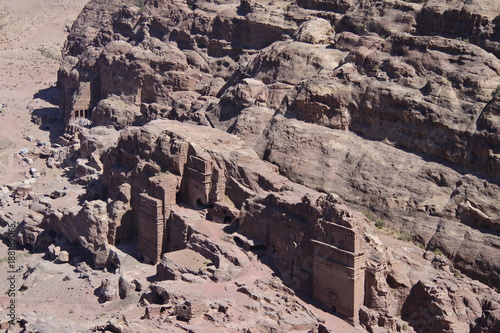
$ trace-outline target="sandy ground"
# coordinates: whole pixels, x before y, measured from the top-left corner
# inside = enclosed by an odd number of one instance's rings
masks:
[[[109,321],[119,321],[125,318],[132,332],[183,332],[190,329],[197,332],[240,332],[239,321],[247,321],[252,319],[252,312],[247,307],[260,305],[246,295],[236,291],[241,284],[252,287],[257,279],[266,281],[272,278],[273,271],[257,259],[256,255],[250,254],[250,261],[233,280],[227,282],[198,284],[179,281],[170,281],[172,289],[186,294],[201,295],[210,300],[230,300],[229,316],[232,320],[219,327],[206,320],[200,320],[188,323],[177,321],[172,323],[140,319],[146,314],[146,309],[138,305],[142,292],[137,292],[126,298],[103,303],[97,295],[103,278],[117,279],[118,275],[104,271],[90,271],[87,278],[82,278],[73,265],[66,263],[57,263],[47,260],[44,253],[30,253],[26,251],[16,251],[15,267],[25,266],[22,272],[14,273],[17,290],[23,285],[29,285],[27,289],[22,291],[16,290],[16,314],[52,333],[65,332],[77,332],[104,324]],[[148,286],[156,274],[156,267],[141,263],[129,256],[122,261],[122,272],[139,280],[143,286]],[[323,311],[296,297],[300,305],[308,309],[324,320],[327,327],[334,333],[357,333],[362,332],[329,313]],[[204,220],[205,226],[199,228],[217,238],[226,236],[222,230],[225,226]],[[30,284],[28,279],[23,279],[23,273],[28,266],[43,265],[42,274],[32,274],[36,279]],[[6,295],[0,295],[0,309],[5,312],[11,298]],[[4,273],[10,270],[7,260],[0,258],[0,271]],[[5,291],[9,288],[6,278],[0,279],[0,289]],[[0,253],[7,253],[7,246],[0,242]]]
[[[45,127],[34,124],[31,120],[31,112],[40,115],[57,112],[54,98],[56,75],[61,56],[61,49],[72,22],[88,0],[22,0],[18,1],[1,1],[0,6],[0,105],[0,186],[24,180],[30,177],[29,170],[34,167],[43,174],[33,186],[34,191],[44,192],[71,186],[63,176],[61,169],[47,169],[45,160],[35,158],[32,164],[24,163],[19,153],[22,149],[35,150],[38,140],[49,145],[57,138]],[[71,264],[56,264],[44,259],[44,254],[31,254],[26,251],[16,251],[15,268],[44,263],[50,272],[46,280],[38,282],[23,292],[16,291],[16,315],[23,315],[40,324],[55,325],[64,332],[74,332],[97,325],[101,325],[118,314],[137,321],[144,313],[144,308],[137,306],[139,295],[109,303],[100,303],[95,293],[103,278],[113,274],[104,272],[93,272],[88,279],[81,279]],[[11,275],[7,259],[7,246],[0,242],[0,313],[4,312],[11,299],[2,292],[9,288],[7,277]],[[147,285],[156,271],[154,266],[144,265],[129,256],[125,269]],[[343,333],[360,332],[335,316],[318,310],[311,305],[300,301],[307,307],[326,320],[327,325],[334,332]],[[250,283],[257,278],[270,278],[273,271],[256,260],[239,275],[238,280]],[[220,296],[229,297],[235,292],[234,282],[218,285],[212,284],[204,287],[207,293]],[[15,273],[17,289],[23,284],[22,272]],[[149,323],[148,332],[165,331],[162,327],[155,328],[154,323]],[[11,207],[13,211],[18,209],[22,212],[23,207]],[[34,137],[35,141],[27,141],[27,136]],[[76,201],[76,194],[68,197]],[[213,328],[214,333],[221,331]],[[213,331],[207,328],[206,332]]]
[[[0,186],[25,180],[30,177],[29,171],[32,167],[44,172],[33,188],[38,191],[46,191],[48,186],[57,189],[67,186],[66,181],[61,175],[61,170],[45,168],[46,161],[34,157],[33,163],[29,165],[23,161],[19,154],[21,149],[36,150],[37,140],[50,144],[51,138],[47,128],[42,128],[32,122],[30,109],[37,114],[56,111],[53,97],[56,78],[61,56],[61,49],[65,41],[68,29],[88,0],[24,0],[20,1],[0,1]],[[16,295],[18,303],[17,314],[29,310],[39,302],[48,303],[59,301],[66,290],[58,290],[58,295],[28,295]],[[7,248],[3,242],[0,246],[0,287],[2,291],[0,302],[4,307],[9,298],[2,292],[8,288],[6,279],[8,275]],[[24,252],[17,252],[15,263],[16,267],[41,260],[41,255],[34,255]],[[12,206],[11,211],[22,210],[23,207]],[[61,315],[61,308],[53,307],[57,315]],[[25,139],[30,136],[36,139],[30,142]],[[16,284],[20,283],[21,277],[18,273]],[[65,286],[57,283],[57,288]],[[46,292],[51,289],[45,288]]]
[[[20,1],[0,1],[0,104],[7,105],[0,109],[0,185],[27,179],[24,175],[31,167],[39,168],[44,161],[37,161],[31,166],[23,165],[16,155],[22,148],[33,149],[36,145],[36,141],[29,142],[24,138],[29,135],[40,141],[50,143],[50,138],[48,129],[43,129],[31,122],[30,106],[37,115],[54,111],[54,106],[50,97],[53,93],[59,65],[61,57],[61,49],[64,44],[68,29],[88,0],[24,0]],[[48,174],[47,179],[53,178],[55,174]]]
[[[141,320],[147,310],[137,305],[140,298],[140,291],[124,299],[101,303],[96,294],[103,278],[118,278],[114,274],[95,270],[87,279],[79,278],[80,273],[75,272],[75,267],[69,264],[58,264],[42,259],[43,254],[34,254],[18,251],[16,258],[16,265],[35,265],[42,262],[47,270],[42,276],[44,279],[37,282],[26,290],[16,292],[17,314],[42,327],[48,328],[48,332],[54,333],[63,332],[67,333],[80,331],[104,324],[110,320],[119,320],[125,318],[133,332],[186,332],[176,325],[199,332],[240,332],[237,319],[246,320],[253,315],[248,312],[247,306],[259,306],[247,296],[235,290],[239,287],[234,282],[252,286],[256,279],[268,280],[272,277],[273,271],[255,258],[234,280],[221,283],[194,284],[180,281],[172,282],[172,289],[186,293],[202,294],[209,299],[231,300],[231,306],[227,314],[236,321],[223,324],[225,327],[218,327],[207,321],[199,320],[192,323],[175,322],[172,324],[160,322],[156,320]],[[336,317],[320,310],[298,298],[300,304],[325,320],[325,325],[334,333],[358,333],[362,332]],[[129,257],[123,269],[147,286],[156,272],[156,267],[140,263]],[[5,308],[10,298],[4,295],[0,297],[0,303]],[[18,289],[25,281],[20,273],[16,275]],[[0,268],[4,273],[8,268],[6,261],[1,261]],[[3,291],[9,288],[3,278],[0,285]],[[0,252],[6,253],[6,245],[0,242]]]

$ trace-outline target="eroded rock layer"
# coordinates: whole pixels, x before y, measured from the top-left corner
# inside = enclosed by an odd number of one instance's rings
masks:
[[[250,247],[263,246],[277,254],[273,262],[285,281],[311,293],[346,316],[370,325],[402,330],[396,314],[403,308],[403,316],[417,331],[429,329],[422,322],[425,304],[437,302],[428,290],[444,289],[443,283],[413,280],[400,283],[386,270],[392,259],[380,254],[373,242],[363,240],[376,264],[366,271],[365,296],[356,295],[347,308],[334,302],[340,298],[337,291],[326,301],[319,290],[330,287],[313,270],[302,267],[311,258],[328,257],[328,244],[350,253],[336,261],[352,269],[353,291],[357,290],[360,243],[339,245],[340,240],[329,238],[328,228],[354,228],[348,221],[355,208],[403,233],[408,233],[427,250],[442,251],[459,271],[498,290],[500,283],[500,59],[500,10],[494,0],[401,2],[397,0],[291,1],[114,1],[91,0],[77,20],[68,38],[58,81],[63,93],[61,108],[70,127],[89,123],[107,128],[80,129],[81,157],[75,172],[82,183],[88,183],[87,198],[95,209],[92,214],[69,213],[75,220],[84,219],[100,226],[105,203],[110,223],[105,242],[101,242],[105,228],[91,229],[78,241],[97,254],[101,266],[115,262],[108,243],[138,237],[138,250],[152,263],[161,260],[172,275],[175,267],[161,254],[191,246],[213,254],[205,239],[189,243],[190,230],[186,222],[198,219],[182,205],[207,211],[207,219],[239,225],[239,241]],[[480,295],[469,315],[461,317],[459,308],[453,307],[456,318],[436,312],[435,328],[445,332],[468,328],[480,332],[498,325],[498,313]],[[120,133],[120,139],[107,150],[100,146],[99,132]],[[383,291],[397,292],[381,309]],[[328,261],[318,260],[315,270],[327,269]],[[71,237],[77,227],[68,222],[65,231]],[[221,256],[234,264],[234,257],[220,250]],[[333,209],[342,200],[347,207]]]
[[[498,118],[500,61],[498,57],[498,10],[493,2],[451,3],[386,1],[376,5],[370,1],[274,3],[245,1],[225,3],[153,1],[130,3],[91,0],[74,25],[66,46],[66,54],[59,75],[59,84],[64,92],[62,105],[66,121],[87,115],[94,125],[112,125],[119,129],[132,124],[140,125],[157,118],[168,118],[216,127],[238,135],[255,148],[261,157],[279,166],[281,173],[309,187],[341,194],[344,199],[386,220],[396,229],[413,233],[429,248],[441,248],[465,272],[495,287],[500,283],[498,257],[490,249],[498,248],[499,215],[498,208],[500,170]],[[346,138],[342,142],[330,143],[335,136]],[[358,153],[368,145],[367,154]],[[443,232],[445,225],[454,232]]]

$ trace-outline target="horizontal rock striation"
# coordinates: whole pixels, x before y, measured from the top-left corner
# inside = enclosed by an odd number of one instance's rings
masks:
[[[492,0],[448,1],[349,0],[345,1],[222,1],[217,3],[201,1],[92,1],[88,4],[75,23],[67,42],[57,80],[63,95],[61,107],[67,124],[88,118],[94,126],[112,126],[122,134],[114,147],[104,153],[93,151],[97,145],[83,130],[81,141],[91,164],[104,172],[100,181],[82,161],[78,173],[96,180],[87,194],[91,199],[112,200],[113,220],[126,216],[120,238],[129,232],[140,237],[139,208],[142,192],[159,199],[166,182],[177,189],[175,198],[169,200],[207,209],[214,220],[238,222],[243,234],[280,253],[293,253],[298,262],[274,261],[280,272],[296,271],[298,263],[313,255],[317,230],[304,228],[326,212],[318,202],[321,192],[337,194],[347,206],[374,216],[400,232],[411,233],[426,249],[442,251],[461,272],[496,289],[500,284],[500,261],[497,254],[500,243],[500,111],[499,8]],[[290,235],[303,234],[309,241],[284,240],[297,247],[282,247],[270,241],[274,227],[269,216],[283,213],[294,217],[296,227]],[[188,167],[199,173],[199,183],[185,183],[186,156],[194,156],[210,163],[210,177],[194,164]],[[415,281],[401,292],[400,309],[406,296],[429,299],[427,281],[413,288]],[[181,212],[176,212],[171,232],[185,231]],[[436,324],[442,332],[456,328],[446,318]],[[180,245],[166,238],[163,250],[179,249]],[[300,281],[300,287],[312,292],[311,277]],[[361,319],[375,325],[374,315],[368,309]],[[397,330],[398,322],[379,320],[380,325]],[[421,317],[404,316],[418,330]],[[207,192],[195,192],[191,186],[203,183]],[[252,229],[250,221],[261,221],[266,227]],[[473,327],[478,332],[482,325],[493,327],[487,319]],[[288,185],[299,194],[290,202]],[[196,124],[198,131],[172,121]],[[405,303],[405,312],[421,311]],[[168,181],[154,177],[169,173]],[[473,315],[459,320],[472,323]],[[212,134],[221,140],[214,144]]]

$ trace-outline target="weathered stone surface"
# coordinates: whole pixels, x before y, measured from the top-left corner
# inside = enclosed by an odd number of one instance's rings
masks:
[[[97,170],[88,165],[87,164],[87,160],[85,159],[79,159],[75,162],[77,163],[75,167],[75,177],[77,178],[81,178],[86,176],[95,175],[97,172]]]
[[[136,291],[136,284],[134,283],[135,279],[126,273],[121,275],[120,276],[118,282],[119,296],[122,300],[129,296]]]
[[[99,290],[100,296],[104,301],[112,301],[117,299],[119,295],[119,293],[118,284],[116,280],[112,278],[104,278],[102,281],[101,285]]]
[[[169,280],[180,280],[183,273],[199,274],[202,268],[207,265],[207,259],[197,252],[187,249],[185,249],[164,254],[161,261],[157,266],[156,281]]]
[[[327,20],[321,19],[312,19],[314,20],[307,21],[300,25],[295,33],[295,39],[300,42],[304,42],[314,44],[328,44],[333,41],[334,31],[331,25]]]
[[[318,274],[310,265],[321,252],[321,242],[334,242],[336,232],[328,229],[336,226],[354,230],[360,234],[369,234],[369,230],[358,223],[364,219],[360,214],[349,211],[338,195],[323,195],[307,187],[295,184],[277,173],[277,167],[258,159],[256,153],[237,137],[218,130],[167,120],[156,120],[142,127],[130,127],[124,130],[116,146],[108,150],[103,158],[104,178],[113,198],[125,206],[129,203],[133,215],[141,201],[134,201],[146,192],[157,198],[160,213],[170,217],[165,224],[171,239],[161,251],[190,248],[213,261],[218,270],[205,274],[216,281],[227,281],[236,271],[230,267],[246,264],[244,257],[209,239],[211,232],[197,225],[203,221],[203,207],[219,200],[230,201],[242,211],[238,222],[241,233],[258,240],[275,254],[272,260],[286,282],[293,287],[308,290],[320,299],[329,292],[318,286],[328,286],[328,281],[317,277],[330,275]],[[316,145],[331,153],[322,156],[333,159],[330,163],[346,160],[359,165],[360,155],[364,160],[364,165],[377,169],[379,161],[369,146],[360,150],[363,144],[356,145],[357,135],[344,131],[338,131],[336,137],[327,137],[332,133],[325,127],[277,116],[272,119],[273,130],[266,129],[263,133],[272,144],[266,150],[270,160],[282,154],[291,160],[288,174],[294,179],[292,172],[296,170],[298,180],[310,183],[322,175],[312,174],[310,165],[324,162],[317,159]],[[384,327],[396,330],[404,325],[396,315],[423,271],[415,270],[407,276],[402,272],[415,263],[411,261],[389,263],[378,243],[367,236],[363,241],[367,241],[370,247],[367,260],[379,263],[365,273],[367,281],[362,302],[358,303],[362,314],[360,318],[367,327]],[[411,164],[420,176],[427,163],[411,154],[404,153],[386,144],[384,153],[394,161],[387,162],[405,175],[412,172]],[[447,183],[456,184],[461,175],[449,171],[442,171],[443,176],[431,176],[423,171],[422,181],[439,182],[427,188],[436,190],[436,197]],[[421,226],[430,248],[454,246],[456,241],[442,237],[427,226]],[[449,212],[435,203],[433,208],[424,204],[413,206],[426,216],[437,217],[430,222],[439,223]],[[347,267],[356,268],[361,257],[351,257],[345,252],[356,251],[356,244],[346,244],[345,240],[337,244],[346,256],[337,260],[345,260]],[[311,156],[302,153],[303,163],[296,163],[296,154],[280,152],[281,142],[285,142],[283,149],[300,149],[304,141]],[[343,308],[342,302],[334,304],[337,312],[356,318],[358,312]],[[334,292],[339,295],[357,287],[335,283],[343,288]],[[343,151],[343,140],[352,142],[350,155]],[[387,175],[395,185],[407,176]],[[192,282],[202,282],[190,276],[180,274],[180,279]],[[455,320],[460,326],[469,325],[470,317]],[[320,139],[318,144],[305,134],[312,132]],[[462,179],[465,184],[477,181],[469,176]],[[444,231],[445,224],[433,225],[438,230]],[[355,275],[346,281],[362,281]],[[272,232],[285,228],[290,232]],[[362,179],[370,179],[368,171]],[[188,207],[176,207],[179,202]],[[294,168],[307,165],[303,170]],[[481,240],[477,239],[475,244],[481,245]],[[463,224],[464,231],[471,229]],[[204,183],[197,181],[201,175]],[[375,309],[376,314],[371,314],[370,309]],[[129,186],[116,185],[126,182]],[[453,203],[445,200],[445,206]],[[447,232],[447,237],[455,235]]]
[[[26,245],[30,245],[35,247],[39,246],[42,241],[40,235],[43,231],[44,226],[46,226],[45,221],[43,214],[29,210],[25,215],[23,219],[17,226],[17,240],[19,244]]]
[[[80,143],[80,149],[79,151],[82,158],[89,159],[92,155],[96,153],[100,153],[114,144],[115,144],[119,136],[119,132],[113,128],[101,126],[97,126],[90,129],[80,128],[78,135]],[[91,166],[95,168],[95,166]]]
[[[193,322],[203,316],[211,321],[218,323],[219,321],[228,322],[233,326],[243,329],[247,327],[252,327],[252,331],[267,332],[271,330],[292,332],[297,331],[317,332],[321,319],[294,299],[292,291],[275,278],[270,280],[257,280],[253,283],[239,287],[231,286],[226,287],[233,289],[237,288],[241,291],[249,291],[244,293],[235,291],[231,298],[224,299],[217,297],[207,299],[200,290],[192,289],[177,292],[172,281],[157,282],[151,285],[152,294],[163,309],[169,309],[170,315],[175,315],[187,321]],[[164,317],[159,312],[159,305],[150,305],[145,312],[149,319],[156,319]],[[234,309],[242,310],[236,321],[231,314]]]
[[[33,287],[33,286],[53,277],[54,276],[62,274],[62,272],[50,266],[48,263],[41,262],[34,265],[27,266],[27,270],[24,274],[22,284],[19,290],[24,290]]]
[[[105,126],[110,125],[120,129],[134,124],[136,117],[140,117],[141,115],[139,106],[128,103],[125,102],[115,95],[111,95],[105,99],[101,100],[93,111],[91,120],[93,125],[98,126],[98,125]]]
[[[190,2],[148,1],[140,8],[128,2],[92,0],[71,29],[58,79],[63,93],[62,106],[65,122],[88,124],[81,117],[123,130],[120,137],[100,146],[100,137],[81,130],[81,155],[90,162],[79,164],[78,175],[95,174],[81,181],[102,178],[89,184],[88,199],[102,199],[97,213],[86,206],[81,213],[66,213],[89,229],[77,240],[71,221],[63,232],[92,250],[101,266],[112,256],[107,246],[137,233],[140,253],[153,262],[165,251],[191,248],[219,265],[215,280],[229,279],[246,257],[210,240],[211,234],[192,221],[205,218],[237,224],[248,240],[245,246],[265,246],[276,253],[272,261],[288,284],[294,284],[314,294],[314,286],[326,284],[308,265],[310,258],[322,255],[322,241],[351,253],[342,258],[350,263],[344,267],[356,267],[356,245],[347,250],[324,231],[336,224],[369,235],[368,229],[357,229],[363,219],[351,207],[370,213],[396,231],[411,233],[426,249],[444,252],[451,262],[427,252],[430,263],[406,258],[386,258],[379,242],[367,235],[362,244],[368,244],[366,280],[360,318],[369,331],[402,331],[405,323],[397,315],[400,308],[416,316],[403,316],[415,330],[462,331],[494,330],[498,324],[496,307],[480,313],[475,302],[483,302],[467,294],[464,309],[451,289],[472,286],[449,275],[451,263],[463,273],[498,289],[500,272],[498,255],[500,214],[498,206],[500,172],[498,111],[500,78],[498,9],[493,1],[399,1],[301,0],[296,3],[258,1]],[[139,208],[145,193],[157,202],[155,220]],[[179,203],[209,214],[197,217],[177,207]],[[194,129],[163,118],[207,126]],[[278,235],[273,232],[274,222],[290,229]],[[434,267],[448,273],[431,282]],[[432,322],[427,319],[427,308],[437,310]],[[272,322],[264,320],[259,327],[277,329]],[[238,135],[240,139],[207,127],[214,127]],[[259,157],[276,165],[261,163]],[[147,124],[142,128],[126,127]]]
[[[498,229],[498,218],[499,214],[497,200],[500,190],[498,186],[490,183],[484,188],[484,180],[432,162],[428,162],[417,155],[406,153],[390,145],[364,141],[354,134],[340,131],[334,133],[321,127],[275,116],[267,133],[268,147],[265,155],[272,162],[280,166],[280,170],[288,175],[291,179],[312,187],[336,192],[347,201],[367,207],[399,230],[409,232],[420,237],[422,243],[432,249],[439,248],[446,252],[461,270],[495,287],[499,278],[499,264],[492,254],[498,243],[498,237],[495,233]],[[483,264],[475,261],[476,255],[486,258],[489,269],[483,269]],[[480,226],[485,226],[494,232],[484,234],[475,229]],[[382,175],[378,170],[387,170]],[[398,222],[403,218],[404,223]],[[385,156],[382,161],[380,155]]]
[[[442,35],[457,38],[467,39],[471,42],[482,47],[496,55],[498,57],[500,49],[500,44],[498,40],[498,6],[495,2],[489,1],[481,2],[481,6],[476,6],[476,2],[464,3],[456,2],[451,6],[447,6],[439,1],[433,0],[427,2],[417,16],[417,27],[419,33],[427,35]]]
[[[61,251],[60,247],[53,244],[51,244],[48,248],[48,250],[50,257],[52,260],[56,259],[59,255]]]
[[[486,331],[493,330],[499,325],[497,312],[500,306],[499,299],[493,300],[488,296],[489,301],[485,303],[484,298],[484,294],[485,290],[478,285],[472,284],[466,289],[461,288],[452,281],[437,278],[430,281],[420,281],[412,287],[410,294],[407,299],[402,308],[402,317],[408,320],[417,331],[422,330],[434,330],[459,332],[482,331],[482,328],[487,327]]]
[[[387,1],[379,8],[373,8],[366,1],[302,3],[302,7],[346,13],[342,18],[334,22],[340,29],[366,34],[361,37],[343,31],[332,47],[317,52],[312,45],[279,41],[279,33],[259,34],[261,29],[286,33],[296,32],[297,39],[307,41],[314,37],[305,37],[308,25],[321,26],[315,33],[328,35],[328,22],[323,19],[306,20],[299,28],[295,22],[304,20],[309,11],[288,6],[289,15],[282,18],[273,8],[256,2],[242,2],[239,13],[228,10],[218,14],[212,4],[198,3],[200,10],[193,16],[185,7],[160,3],[154,7],[146,7],[153,19],[144,26],[130,30],[138,18],[131,9],[106,6],[110,13],[116,11],[115,26],[100,19],[92,22],[127,38],[132,37],[132,41],[100,39],[94,52],[101,52],[103,56],[97,60],[82,52],[89,39],[75,40],[83,26],[75,25],[67,47],[72,71],[85,73],[89,65],[99,67],[101,91],[90,93],[94,104],[118,88],[124,101],[150,103],[164,104],[169,116],[176,118],[181,114],[192,112],[187,118],[205,123],[198,111],[207,107],[207,102],[196,98],[205,92],[203,84],[217,78],[228,79],[235,61],[247,62],[249,58],[240,56],[248,49],[259,49],[271,45],[256,56],[250,57],[250,67],[237,71],[218,94],[222,97],[219,105],[208,107],[207,112],[211,123],[226,129],[231,125],[228,121],[250,104],[267,107],[277,89],[273,85],[280,83],[297,84],[303,79],[314,80],[310,87],[326,85],[341,86],[346,79],[348,89],[325,96],[299,89],[304,97],[288,105],[297,118],[335,128],[352,129],[374,139],[388,139],[405,148],[443,158],[460,165],[467,165],[494,177],[498,162],[494,154],[488,153],[491,137],[486,135],[487,146],[483,142],[484,132],[472,133],[469,128],[470,116],[476,120],[498,83],[498,60],[480,48],[465,42],[438,37],[433,39],[408,35],[416,30],[429,31],[438,25],[428,25],[425,17],[462,15],[467,24],[484,23],[484,28],[469,32],[482,37],[474,43],[481,45],[494,38],[496,26],[486,7],[480,10],[473,6],[463,6],[463,11],[432,2],[425,5]],[[264,83],[260,98],[240,85],[247,81],[249,76]],[[110,77],[109,70],[124,74],[123,67],[134,68],[136,79],[118,81]],[[65,86],[80,84],[70,78],[66,64],[61,70],[61,81],[70,80]],[[244,27],[256,35],[243,36],[235,31]],[[94,12],[90,10],[81,14],[80,20],[91,19]],[[192,45],[208,49],[208,55],[191,49]],[[347,65],[354,65],[349,76],[340,69]],[[197,91],[198,95],[178,94],[185,89]],[[168,62],[164,64],[157,57],[169,53]],[[428,131],[437,127],[444,135],[436,135]],[[226,57],[209,65],[214,55]],[[176,77],[178,71],[186,71],[187,78]],[[380,38],[375,34],[366,36],[367,32],[375,32],[388,38]],[[203,36],[211,38],[207,44],[200,43]],[[81,84],[95,79],[86,75]],[[319,36],[313,43],[329,41]],[[449,108],[460,111],[452,117]],[[347,58],[336,49],[348,52]],[[235,13],[245,16],[244,23]],[[123,14],[127,19],[127,25],[122,23]],[[97,2],[93,6],[103,6]],[[165,40],[162,44],[157,38]]]
[[[62,263],[66,263],[70,261],[70,256],[68,252],[66,251],[61,251],[58,256],[57,259],[57,261]]]
[[[31,245],[35,248],[41,248],[45,250],[50,245],[49,251],[53,260],[57,258],[61,262],[69,262],[69,252],[59,250],[61,249],[50,244],[55,241],[44,232],[45,229],[50,229],[60,234],[71,243],[80,245],[89,251],[94,255],[94,268],[100,268],[117,269],[120,265],[121,255],[121,251],[112,246],[112,241],[116,231],[116,226],[113,222],[112,217],[108,216],[107,205],[104,201],[95,201],[87,202],[81,207],[78,206],[66,207],[61,211],[51,209],[50,206],[42,211],[43,214],[29,211],[17,228],[18,232],[18,242]],[[110,231],[110,225],[114,227]],[[53,199],[45,198],[49,200]]]
[[[81,211],[80,210],[76,216],[69,215],[64,217],[64,220],[61,225],[61,230],[68,239],[72,242],[79,242],[87,248],[95,249],[106,244],[107,243],[108,227],[109,220],[107,214],[107,206],[105,202],[101,201],[94,201],[92,202],[87,202]]]

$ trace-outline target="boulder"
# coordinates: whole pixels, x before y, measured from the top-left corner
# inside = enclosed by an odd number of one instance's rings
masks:
[[[136,281],[133,277],[129,276],[126,274],[121,274],[118,283],[119,292],[119,296],[122,300],[123,299],[129,296],[134,292],[136,291],[137,287],[135,281]]]
[[[314,44],[328,44],[332,42],[335,35],[334,29],[330,23],[324,19],[317,18],[305,22],[300,25],[296,31],[294,36],[296,40],[300,42],[304,42]]]
[[[35,264],[31,264],[27,266],[27,271],[23,275],[23,280],[21,285],[20,290],[25,290],[45,281],[57,275],[63,274],[61,273],[63,272],[59,270],[50,263],[42,262]]]
[[[104,278],[101,283],[101,285],[99,288],[99,294],[102,299],[106,302],[108,301],[112,301],[116,300],[119,296],[119,291],[118,284],[116,280],[112,278]]]
[[[62,263],[66,263],[70,261],[70,256],[68,252],[66,251],[61,251],[57,258],[57,261]]]

